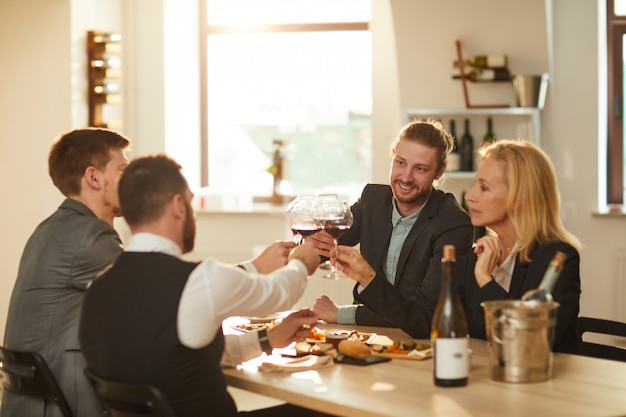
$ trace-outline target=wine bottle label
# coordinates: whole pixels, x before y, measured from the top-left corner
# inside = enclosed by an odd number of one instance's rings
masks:
[[[492,55],[488,55],[486,58],[486,66],[490,68],[502,68],[507,66],[507,59],[506,55],[498,54],[494,54]]]
[[[435,377],[439,379],[459,379],[467,377],[469,366],[468,350],[469,346],[469,339],[465,337],[460,338],[437,338],[434,342]]]

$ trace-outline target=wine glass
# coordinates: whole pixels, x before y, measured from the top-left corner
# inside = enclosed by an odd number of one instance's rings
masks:
[[[306,195],[298,197],[291,202],[287,208],[285,214],[287,222],[293,233],[293,242],[297,244],[303,243],[305,238],[313,234],[322,229],[322,225],[318,219],[317,212],[318,203],[316,197],[311,195]]]
[[[316,196],[319,200],[328,199],[337,199],[339,198],[338,194],[334,193],[323,193],[321,194],[317,194]],[[332,270],[331,262],[328,258],[327,260],[321,262],[321,263],[319,267],[320,269],[328,271]],[[322,227],[321,231],[324,228]]]
[[[328,198],[326,199],[320,199],[318,203],[318,216],[324,229],[333,239],[334,247],[336,252],[338,244],[338,238],[348,229],[352,226],[353,218],[350,207],[346,201],[343,201],[338,198]],[[331,261],[331,274],[323,276],[323,278],[330,279],[338,279],[342,277],[336,268],[336,258]]]

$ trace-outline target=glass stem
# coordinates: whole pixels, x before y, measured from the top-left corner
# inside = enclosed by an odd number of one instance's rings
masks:
[[[335,251],[335,255],[332,259],[331,265],[331,269],[333,273],[336,272],[336,264],[337,254],[338,244],[338,240],[337,238],[333,238],[334,249]]]

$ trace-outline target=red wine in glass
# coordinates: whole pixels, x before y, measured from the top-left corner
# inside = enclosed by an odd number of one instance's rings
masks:
[[[314,218],[317,208],[317,201],[315,196],[299,196],[289,204],[285,213],[287,222],[294,235],[292,239],[294,243],[299,244],[303,243],[305,238],[322,229],[321,226]]]
[[[321,228],[314,226],[310,226],[304,225],[302,226],[295,226],[291,227],[291,229],[294,234],[298,234],[304,237],[305,238],[314,234],[321,230]]]

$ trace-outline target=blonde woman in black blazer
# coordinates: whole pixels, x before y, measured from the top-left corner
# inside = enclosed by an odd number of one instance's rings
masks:
[[[567,257],[559,279],[553,291],[553,297],[559,304],[554,345],[556,351],[578,353],[580,338],[574,326],[578,315],[581,289],[579,267],[580,260],[579,253],[581,246],[577,238],[565,230],[560,218],[560,200],[554,168],[548,156],[538,147],[527,141],[502,140],[479,150],[482,160],[476,176],[476,182],[466,196],[473,224],[477,226],[486,226],[493,233],[478,240],[461,282],[460,292],[467,311],[471,337],[485,338],[484,312],[480,304],[487,300],[519,299],[526,291],[537,287],[550,261],[557,250],[565,253]]]

